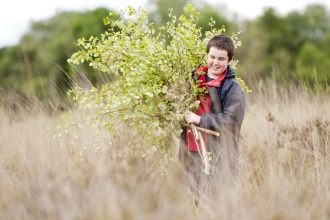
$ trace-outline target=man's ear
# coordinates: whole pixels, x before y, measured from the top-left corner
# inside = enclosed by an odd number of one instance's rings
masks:
[[[232,62],[234,58],[232,58],[228,63],[229,66]]]

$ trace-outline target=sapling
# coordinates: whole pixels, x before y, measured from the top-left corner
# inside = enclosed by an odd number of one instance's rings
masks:
[[[200,65],[204,65],[206,56],[206,43],[211,36],[224,32],[225,28],[217,29],[213,28],[215,21],[210,20],[210,30],[206,32],[204,38],[198,23],[199,14],[193,5],[189,4],[183,9],[187,16],[182,15],[178,18],[172,14],[172,9],[169,10],[170,22],[156,30],[152,23],[148,22],[146,11],[140,7],[136,9],[130,6],[120,11],[121,15],[111,11],[108,17],[104,19],[104,24],[109,26],[108,30],[102,34],[100,38],[92,36],[88,39],[78,39],[77,44],[81,49],[72,55],[68,62],[74,64],[86,62],[95,69],[115,76],[115,80],[103,85],[99,88],[93,87],[87,90],[82,88],[78,85],[69,92],[80,109],[94,109],[93,114],[87,119],[80,123],[87,123],[101,130],[116,131],[119,120],[121,124],[132,127],[140,135],[141,141],[140,147],[142,152],[151,146],[155,146],[163,152],[171,152],[174,145],[173,136],[178,137],[184,125],[183,117],[187,112],[196,110],[199,104],[196,97],[203,95],[206,91],[196,85],[190,74]],[[232,38],[237,46],[241,45],[237,38],[238,33],[234,33]],[[241,80],[242,88],[247,88]],[[166,97],[170,90],[171,98]]]

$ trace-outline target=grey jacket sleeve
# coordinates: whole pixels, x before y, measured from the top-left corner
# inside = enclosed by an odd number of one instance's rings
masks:
[[[209,114],[201,114],[201,120],[199,126],[203,128],[214,130],[221,130],[221,127],[225,126],[226,127],[230,126],[241,125],[244,118],[245,110],[245,99],[244,94],[238,82],[234,80],[231,85],[226,89],[222,92],[224,97],[222,101],[223,105],[223,110],[212,112]],[[220,103],[221,101],[219,96],[215,98],[220,101],[217,103],[212,102],[212,105],[222,105]],[[222,109],[218,106],[214,109]],[[210,93],[211,97],[213,95]],[[218,94],[212,94],[217,95]]]

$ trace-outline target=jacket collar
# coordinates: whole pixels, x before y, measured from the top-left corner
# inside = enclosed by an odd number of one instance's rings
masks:
[[[227,73],[225,78],[235,78],[235,73],[234,72],[228,64],[227,71]]]
[[[208,86],[217,87],[219,88],[221,84],[222,80],[223,81],[227,74],[228,70],[228,68],[221,76],[216,79],[211,80],[213,81],[207,82],[206,78],[206,74],[202,75],[200,79],[201,80],[202,80],[201,86]]]
[[[220,87],[221,83],[224,79],[231,78],[235,78],[235,74],[234,72],[229,65],[228,65],[227,69],[224,74],[220,76],[220,77],[211,81],[207,83],[206,80],[206,74],[202,74],[199,78],[200,79],[197,79],[202,81],[200,85],[203,86],[207,86]],[[208,69],[208,68],[204,66],[200,66],[194,73],[195,76],[196,74],[197,76],[198,72],[203,72],[207,73]]]

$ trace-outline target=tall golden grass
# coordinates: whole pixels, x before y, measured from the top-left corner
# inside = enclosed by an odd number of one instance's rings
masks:
[[[137,141],[128,131],[123,129],[120,134],[111,134],[104,133],[98,136],[86,129],[77,129],[64,134],[55,140],[56,127],[68,120],[78,120],[84,117],[84,113],[76,111],[52,115],[46,114],[42,107],[36,107],[33,113],[22,110],[15,113],[1,109],[0,117],[0,219],[254,219],[330,219],[330,149],[329,141],[330,97],[326,94],[314,94],[308,90],[293,86],[288,89],[272,83],[268,83],[265,87],[246,95],[247,103],[246,114],[241,133],[240,148],[240,171],[236,182],[231,186],[222,187],[217,197],[211,202],[205,202],[196,208],[186,189],[181,184],[181,171],[175,159],[169,161],[165,167],[160,167],[164,175],[156,171],[155,161],[162,159],[153,154],[142,157],[127,146]],[[77,134],[78,138],[73,138],[72,133]]]

